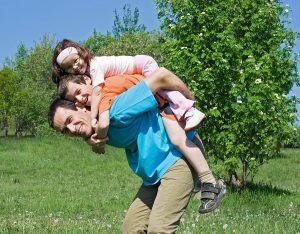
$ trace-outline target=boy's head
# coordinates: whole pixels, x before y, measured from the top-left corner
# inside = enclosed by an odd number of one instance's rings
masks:
[[[58,93],[60,97],[68,100],[73,102],[77,105],[84,106],[91,106],[91,97],[93,88],[91,80],[91,78],[85,75],[66,75],[61,78],[58,88]]]

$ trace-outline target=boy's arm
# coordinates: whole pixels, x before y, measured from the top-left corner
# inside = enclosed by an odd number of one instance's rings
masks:
[[[106,139],[106,141],[102,142],[102,144],[98,146],[98,151],[100,154],[104,154],[105,152],[105,142],[106,144],[107,138],[107,134],[109,126],[110,121],[109,116],[109,110],[107,110],[100,114],[99,117],[98,123],[96,129],[97,138],[101,140],[102,140]]]
[[[94,87],[92,92],[91,99],[91,122],[93,127],[96,127],[97,121],[98,111],[98,107],[101,97],[101,87],[99,86],[95,86],[97,87]]]

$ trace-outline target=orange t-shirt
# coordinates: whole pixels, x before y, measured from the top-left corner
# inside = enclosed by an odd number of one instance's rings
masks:
[[[101,98],[98,106],[99,114],[103,113],[104,111],[109,110],[115,98],[120,94],[126,91],[133,86],[137,84],[144,79],[145,79],[145,77],[141,75],[136,74],[134,75],[120,75],[109,77],[105,79],[105,82],[101,90]],[[160,112],[162,116],[173,120],[177,120],[176,119],[174,115],[166,114],[162,109],[163,106],[166,102],[162,97],[157,94],[156,93],[155,97],[158,102],[161,111]]]

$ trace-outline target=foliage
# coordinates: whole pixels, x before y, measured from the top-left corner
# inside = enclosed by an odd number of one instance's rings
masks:
[[[35,134],[38,126],[46,122],[48,108],[50,101],[56,93],[55,86],[50,79],[51,75],[51,66],[53,41],[51,41],[48,37],[44,36],[43,39],[32,48],[28,50],[22,45],[19,47],[15,61],[14,68],[16,75],[16,84],[17,90],[14,101],[14,116],[17,129],[21,131],[28,131],[33,134]]]
[[[117,10],[114,11],[115,15],[114,24],[112,30],[113,36],[117,38],[118,38],[125,34],[130,34],[142,32],[145,32],[146,28],[144,24],[138,24],[139,18],[139,9],[135,8],[133,13],[131,10],[130,5],[125,4],[123,7],[123,16],[121,21],[120,16],[117,12]]]
[[[8,127],[8,122],[12,115],[13,103],[12,101],[14,97],[16,91],[15,84],[15,75],[13,71],[9,68],[8,67],[4,67],[0,72],[0,88],[1,86],[0,93],[0,101],[1,99],[0,106],[0,130]]]
[[[294,148],[300,148],[300,126],[293,126],[295,127],[291,127],[290,135],[289,139],[285,142],[284,142],[283,146],[285,147]]]
[[[115,16],[114,25],[112,29],[112,33],[109,32],[105,35],[98,33],[94,30],[93,34],[83,43],[90,51],[99,56],[108,56],[129,55],[133,56],[139,54],[145,54],[149,55],[153,57],[159,62],[163,60],[163,53],[161,53],[161,43],[165,40],[162,34],[158,32],[146,32],[146,28],[143,24],[139,24],[139,12],[137,8],[135,8],[133,13],[129,5],[124,5],[123,10],[122,21],[120,16],[115,9]]]
[[[85,46],[95,54],[99,56],[108,56],[129,55],[133,56],[139,54],[146,54],[151,56],[155,58],[159,62],[163,60],[163,55],[160,42],[164,40],[161,34],[157,33],[133,33],[135,34],[126,33],[119,38],[115,38],[109,35],[103,35],[94,31],[93,35],[87,39],[84,43],[84,47]]]
[[[278,155],[280,145],[289,135],[290,125],[295,122],[296,104],[296,97],[286,97],[295,83],[299,83],[299,79],[296,69],[298,58],[292,51],[295,44],[296,33],[286,27],[286,19],[289,10],[285,7],[280,6],[279,1],[245,0],[241,1],[233,0],[204,0],[173,0],[169,1],[157,0],[159,15],[162,21],[162,27],[169,39],[164,45],[166,58],[165,65],[183,78],[195,94],[198,101],[198,106],[206,115],[206,119],[200,130],[207,149],[209,156],[213,156],[222,161],[230,175],[230,179],[238,185],[245,186],[247,176],[252,172],[256,172],[257,166]],[[241,181],[236,180],[238,174],[243,176]]]

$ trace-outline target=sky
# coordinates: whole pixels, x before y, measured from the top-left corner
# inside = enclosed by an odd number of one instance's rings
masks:
[[[7,57],[12,59],[17,51],[18,46],[22,43],[28,48],[32,47],[41,40],[44,34],[58,41],[67,38],[76,41],[82,41],[88,38],[92,33],[95,30],[104,34],[112,29],[115,14],[114,9],[121,15],[125,4],[129,4],[131,9],[138,8],[140,15],[140,23],[144,24],[148,31],[159,30],[159,23],[154,0],[88,0],[84,1],[80,0],[53,0],[49,1],[33,0],[0,0],[1,11],[0,18],[0,69]],[[291,28],[295,31],[300,32],[300,0],[282,0],[283,5],[289,5],[291,9],[290,15],[291,21]],[[300,99],[300,87],[294,87],[290,95],[295,95]],[[300,51],[300,40],[298,40],[295,49],[297,53]],[[298,114],[300,114],[300,105],[298,105]],[[300,63],[297,68],[300,70]],[[300,125],[300,120],[297,124]]]

